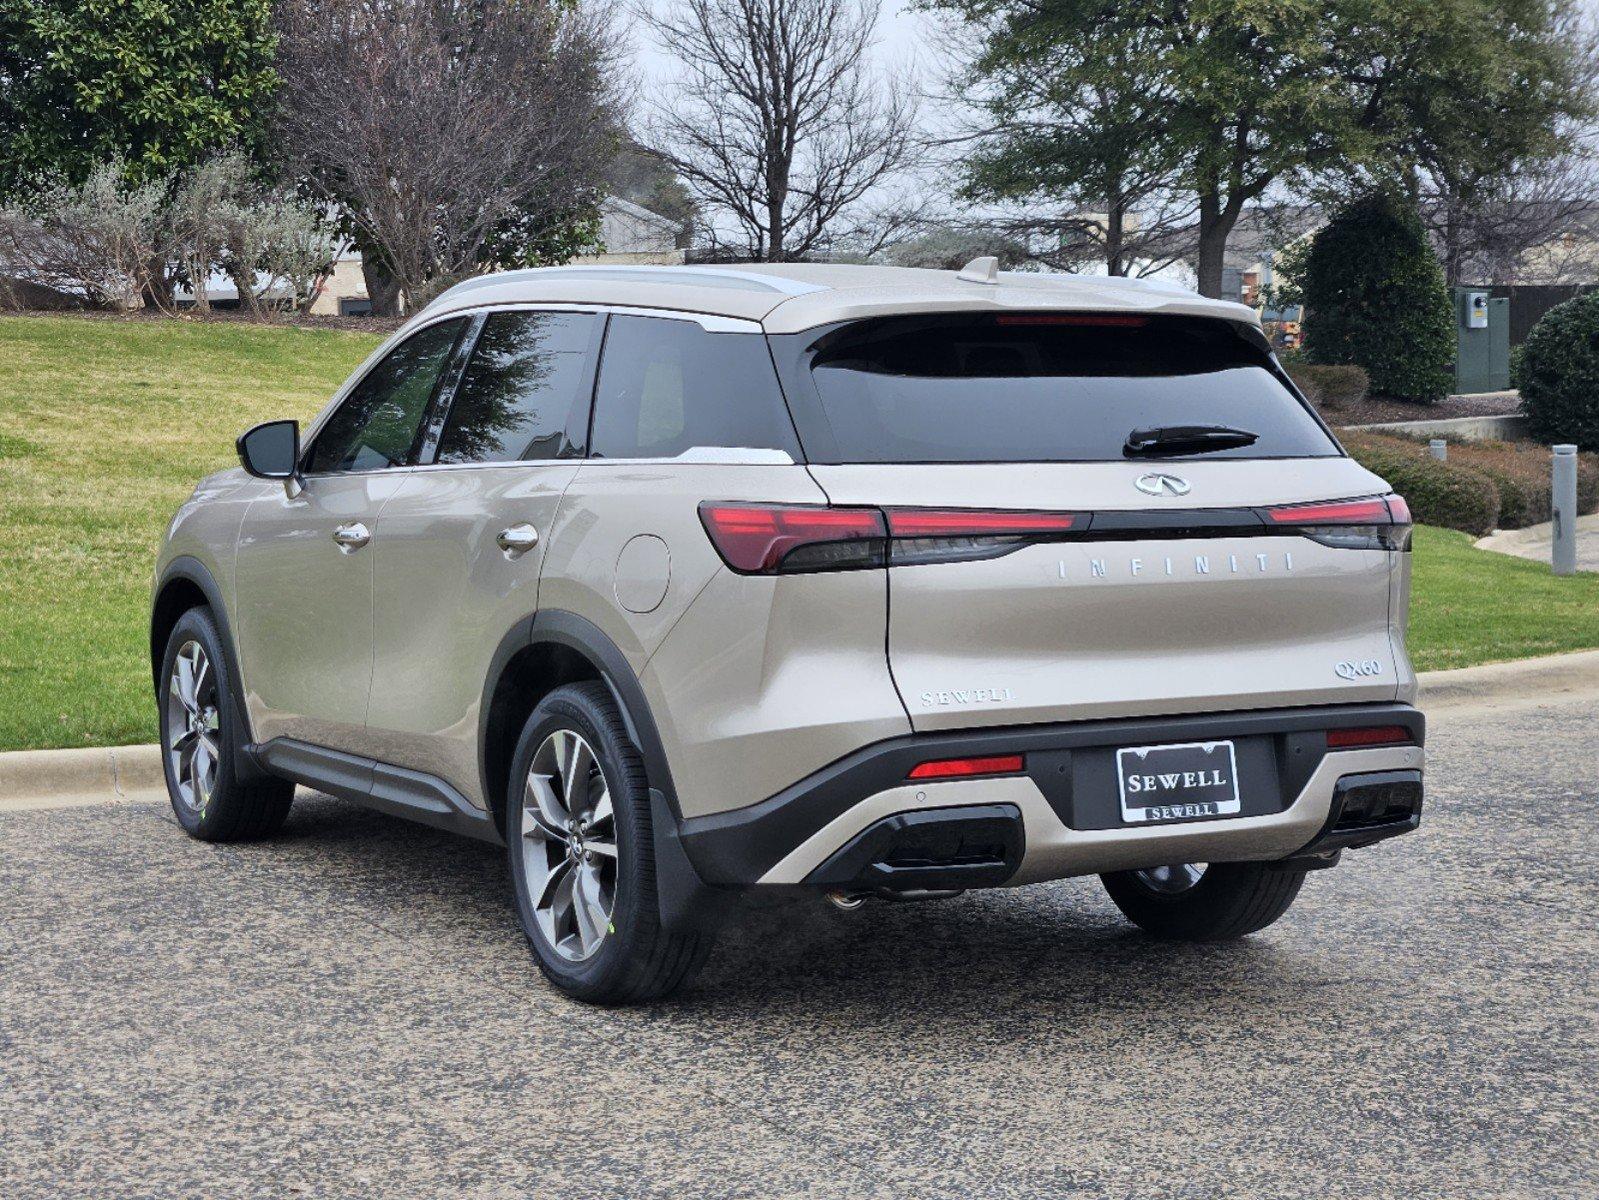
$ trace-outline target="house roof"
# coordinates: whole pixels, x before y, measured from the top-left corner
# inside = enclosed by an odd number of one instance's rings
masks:
[[[768,333],[793,333],[843,320],[903,313],[961,311],[1121,311],[1210,316],[1255,323],[1255,311],[1241,305],[1209,299],[1161,281],[1040,273],[998,273],[994,282],[976,282],[951,271],[862,265],[790,263],[704,266],[567,266],[488,274],[455,285],[419,313],[417,318],[480,305],[532,302],[614,304],[685,311],[761,323]]]

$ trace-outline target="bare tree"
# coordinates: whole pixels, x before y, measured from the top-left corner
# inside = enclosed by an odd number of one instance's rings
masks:
[[[874,77],[869,60],[878,18],[877,0],[680,0],[664,11],[641,10],[640,17],[680,68],[666,98],[652,109],[644,135],[655,151],[677,171],[706,212],[711,253],[769,261],[800,259],[842,244],[857,249],[884,242],[879,226],[893,233],[905,225],[896,206],[885,213],[864,211],[862,201],[912,163],[916,151],[913,89]]]
[[[551,0],[285,0],[279,7],[282,146],[290,171],[340,213],[375,275],[387,277],[410,305],[416,306],[449,284],[483,266],[563,261],[594,237],[605,168],[614,149],[616,124],[611,83],[615,54],[612,26],[594,7]]]

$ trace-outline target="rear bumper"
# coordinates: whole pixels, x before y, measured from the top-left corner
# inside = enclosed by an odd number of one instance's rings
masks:
[[[867,747],[756,806],[682,822],[680,842],[703,881],[722,886],[783,885],[941,888],[1021,883],[1185,861],[1257,861],[1329,854],[1413,829],[1418,824],[1425,720],[1415,708],[1403,704],[1365,704],[911,735]],[[1129,826],[1121,823],[1112,764],[1116,748],[1232,738],[1237,748],[1243,810],[1235,816],[1171,824]],[[1026,773],[996,778],[910,783],[911,768],[926,760],[1017,753],[1026,755]],[[1339,827],[1353,776],[1404,772],[1414,812],[1390,811],[1369,794],[1351,806],[1352,819],[1369,819],[1359,832]],[[1329,751],[1325,734],[1333,729],[1394,724],[1409,731],[1410,743]]]

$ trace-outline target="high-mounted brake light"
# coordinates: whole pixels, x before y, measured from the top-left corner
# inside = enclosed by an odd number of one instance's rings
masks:
[[[1012,313],[995,316],[995,324],[1002,326],[1062,326],[1140,328],[1148,324],[1148,317],[1125,314],[1080,313]]]
[[[1406,743],[1413,741],[1409,730],[1401,726],[1376,726],[1372,727],[1336,729],[1327,731],[1326,743],[1329,748],[1341,748]]]
[[[913,780],[927,780],[981,777],[1020,774],[1024,768],[1024,758],[1021,754],[936,760],[921,763],[910,771],[907,778]]]
[[[887,513],[889,533],[896,538],[934,537],[939,538],[1048,534],[1069,531],[1077,525],[1077,515],[1068,513],[919,509],[893,509]]]
[[[706,502],[699,507],[700,517],[714,546],[731,569],[748,574],[843,569],[883,565],[886,534],[881,513],[877,509],[795,505],[771,505]]]

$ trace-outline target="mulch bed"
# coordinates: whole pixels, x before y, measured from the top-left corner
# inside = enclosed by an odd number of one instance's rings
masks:
[[[1514,391],[1451,396],[1436,404],[1430,405],[1373,397],[1343,407],[1321,406],[1321,412],[1329,423],[1336,426],[1344,426],[1516,414],[1519,404],[1519,393]]]

